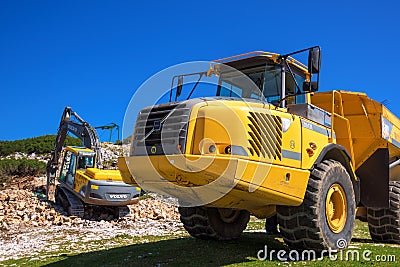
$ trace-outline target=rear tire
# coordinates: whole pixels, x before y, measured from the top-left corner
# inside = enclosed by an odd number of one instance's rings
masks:
[[[303,202],[300,206],[296,207],[288,206],[277,206],[278,221],[280,232],[289,247],[297,249],[313,249],[317,251],[328,250],[342,250],[350,243],[354,227],[355,215],[355,199],[353,187],[349,175],[344,167],[339,162],[332,160],[325,160],[313,169],[311,173]]]
[[[202,239],[225,240],[231,240],[239,238],[241,234],[245,229],[250,218],[249,212],[244,210],[225,209],[202,207],[179,207],[180,218],[184,226],[184,227],[191,236]]]
[[[387,209],[378,209],[368,208],[368,215],[367,215],[369,230],[372,240],[376,242],[389,243],[400,244],[400,181],[389,181],[389,191],[390,207]]]

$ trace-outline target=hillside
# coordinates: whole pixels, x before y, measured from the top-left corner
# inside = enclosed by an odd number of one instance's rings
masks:
[[[22,153],[30,154],[34,153],[37,154],[41,154],[50,153],[54,149],[54,145],[56,137],[56,135],[46,135],[42,136],[12,141],[0,141],[0,156],[7,156],[17,152]],[[66,141],[66,145],[78,146],[82,145],[82,141],[77,138],[72,137],[67,135]]]

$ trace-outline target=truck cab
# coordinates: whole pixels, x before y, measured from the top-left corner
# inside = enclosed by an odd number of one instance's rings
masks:
[[[290,70],[286,67],[277,63],[278,55],[265,52],[253,52],[245,55],[226,58],[213,61],[216,63],[224,64],[217,67],[221,73],[220,80],[220,84],[216,96],[236,97],[262,100],[275,105],[280,105],[279,100],[286,96],[286,104],[306,103],[309,99],[303,89],[303,84],[309,77],[306,66],[292,58]],[[258,88],[260,91],[250,91],[237,87],[237,80],[241,78],[241,73],[245,74]],[[238,70],[242,73],[236,72],[226,71],[225,65]],[[284,90],[282,90],[282,84],[284,84]]]

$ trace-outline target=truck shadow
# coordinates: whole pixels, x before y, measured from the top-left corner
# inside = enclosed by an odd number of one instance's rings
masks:
[[[357,243],[371,244],[375,244],[377,243],[372,240],[373,239],[360,238],[352,238],[352,242]]]
[[[272,265],[276,265],[280,261],[275,257],[278,250],[288,250],[286,246],[278,236],[270,236],[260,232],[248,232],[243,234],[240,240],[221,242],[195,239],[191,237],[184,237],[133,245],[94,252],[83,253],[67,257],[60,261],[45,266],[147,266],[218,266],[256,261],[258,252],[262,250],[264,251],[267,245],[268,252],[272,249],[276,251],[271,263]]]
[[[239,240],[222,242],[218,241],[201,240],[186,236],[173,238],[159,241],[145,241],[146,243],[130,245],[116,248],[78,254],[69,256],[63,255],[65,258],[55,263],[49,264],[45,266],[124,266],[202,266],[220,266],[224,265],[246,263],[259,261],[258,256],[265,257],[263,265],[275,266],[283,263],[277,257],[277,253],[281,250],[285,251],[286,258],[291,251],[283,242],[281,236],[277,235],[267,235],[262,232],[245,232]],[[370,243],[370,240],[366,239],[353,238],[351,242]],[[302,252],[298,251],[300,257],[297,261],[302,261],[305,265],[310,258],[301,259]],[[317,254],[315,259],[319,259],[320,255]],[[324,254],[324,258],[328,257]]]

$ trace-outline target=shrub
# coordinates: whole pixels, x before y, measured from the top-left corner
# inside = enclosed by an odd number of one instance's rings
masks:
[[[46,173],[46,164],[42,162],[37,160],[25,159],[1,159],[0,162],[0,174],[6,176],[34,176],[44,174]]]

